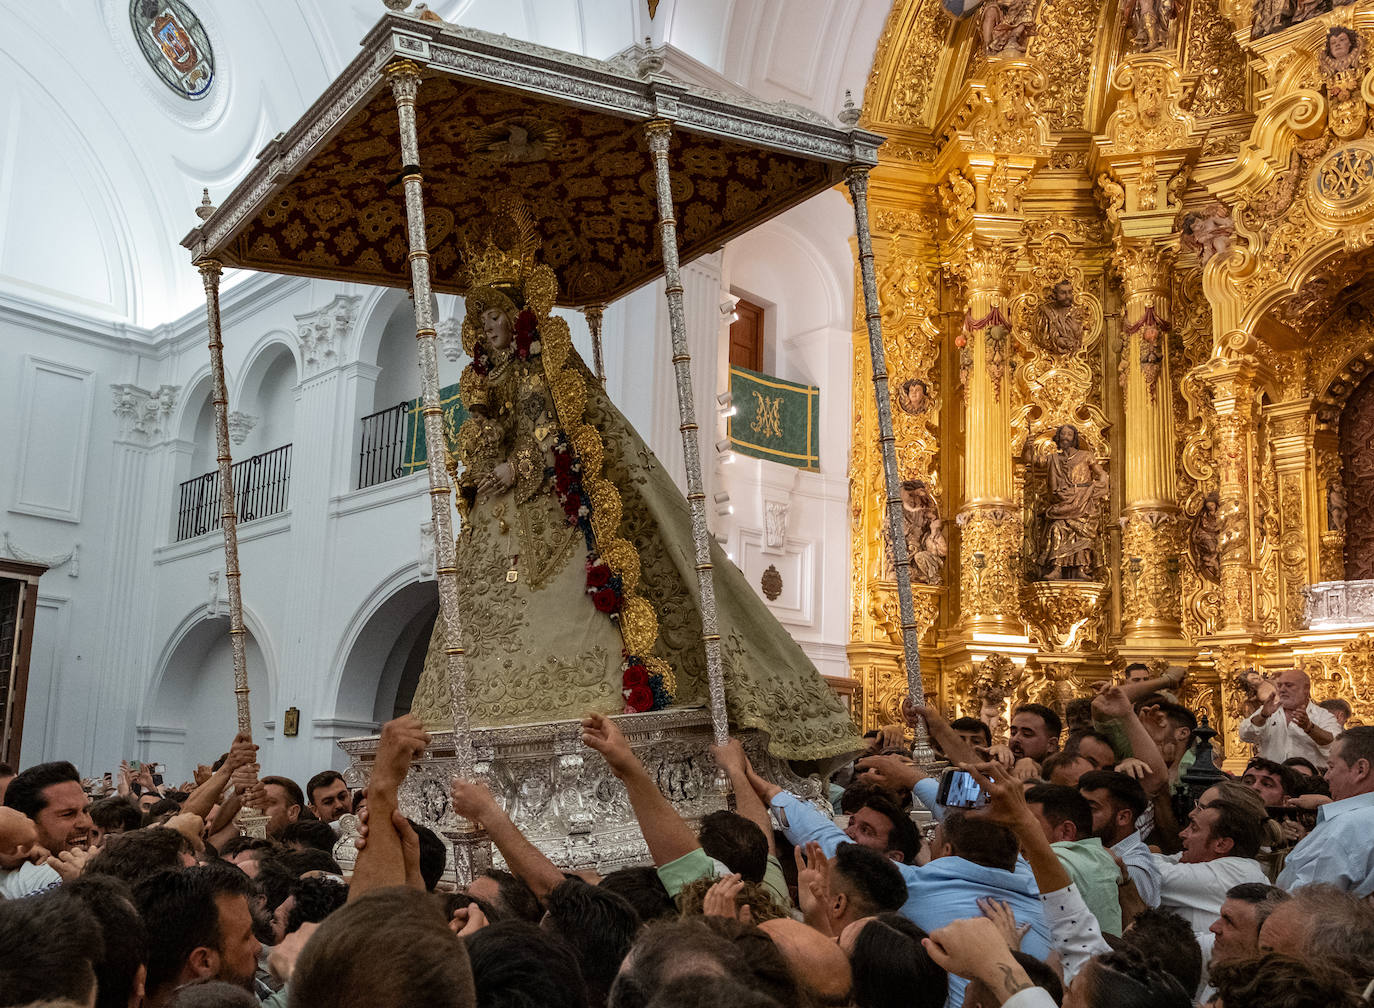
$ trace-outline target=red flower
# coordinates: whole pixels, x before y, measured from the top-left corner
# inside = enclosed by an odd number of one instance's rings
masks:
[[[651,710],[654,703],[653,693],[646,686],[637,686],[623,690],[626,701],[625,706],[627,712],[638,713]]]
[[[555,471],[559,473],[572,472],[572,460],[570,454],[565,451],[559,451],[555,456]]]
[[[612,587],[602,587],[592,593],[592,600],[595,607],[600,612],[609,614],[615,612],[620,608],[621,600],[620,596]]]
[[[592,588],[600,588],[608,585],[611,577],[611,572],[608,566],[604,562],[587,568],[587,585]]]
[[[566,494],[572,486],[572,479],[571,474],[564,472],[556,472],[554,480],[554,486],[557,493],[561,495]]]
[[[517,335],[528,338],[535,332],[537,324],[537,319],[533,312],[528,309],[524,309],[518,316],[515,325],[515,331]]]
[[[642,664],[634,664],[627,668],[623,677],[623,686],[628,690],[639,688],[648,688],[648,671]]]

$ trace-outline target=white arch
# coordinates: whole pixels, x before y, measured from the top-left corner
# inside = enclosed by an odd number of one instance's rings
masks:
[[[260,336],[245,356],[243,364],[238,370],[242,377],[230,385],[230,411],[243,409],[245,404],[251,405],[257,398],[263,376],[280,358],[282,347],[291,356],[296,374],[295,384],[299,384],[302,368],[298,342],[292,334],[280,328],[271,330]]]
[[[147,684],[139,706],[140,723],[145,722],[154,709],[154,700],[165,679],[171,659],[201,625],[227,620],[227,617],[209,617],[205,606],[201,604],[194,607],[180,620],[159,654],[154,673]],[[260,706],[259,710],[271,710],[279,690],[277,651],[265,624],[251,607],[244,605],[243,610],[244,625],[262,656],[269,695],[266,704]]]

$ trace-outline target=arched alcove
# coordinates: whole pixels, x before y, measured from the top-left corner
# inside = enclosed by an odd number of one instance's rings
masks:
[[[435,583],[411,580],[396,586],[401,577],[392,579],[362,605],[351,626],[355,629],[345,635],[347,653],[342,662],[336,692],[335,719],[347,722],[383,722],[410,708],[439,606]]]
[[[167,779],[175,782],[190,779],[197,763],[210,762],[227,749],[237,730],[237,712],[228,617],[193,617],[170,646],[147,695],[139,722],[140,755],[145,761],[165,762]],[[265,766],[270,758],[271,744],[262,727],[275,708],[268,660],[251,631],[245,637],[250,700],[257,717],[253,726],[254,739],[260,746],[259,759]]]
[[[254,418],[252,428],[241,443],[233,446],[235,458],[242,458],[292,443],[294,439],[295,402],[298,371],[295,355],[279,333],[270,334],[251,356],[235,394],[235,411]]]

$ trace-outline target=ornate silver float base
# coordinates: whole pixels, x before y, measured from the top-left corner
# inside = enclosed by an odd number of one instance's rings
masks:
[[[582,745],[578,721],[561,721],[472,730],[477,759],[474,767],[523,833],[561,869],[605,874],[621,867],[652,863],[623,785],[612,775],[600,755]],[[616,721],[662,791],[689,823],[728,806],[709,747],[713,739],[710,713],[702,709],[681,709],[619,716]],[[449,783],[457,768],[451,733],[436,733],[427,754],[412,768],[399,794],[404,814],[451,840],[446,878],[461,885],[488,866],[505,867],[501,857],[450,808]],[[786,764],[768,755],[757,732],[737,733],[755,767],[764,776],[830,812],[821,780],[799,777]],[[339,745],[351,757],[344,779],[353,790],[367,786],[378,740],[377,736],[342,740]],[[335,855],[346,871],[352,868],[356,820],[346,816]]]

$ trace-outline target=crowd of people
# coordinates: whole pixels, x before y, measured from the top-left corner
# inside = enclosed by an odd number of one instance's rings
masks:
[[[330,769],[306,782],[259,774],[256,746],[244,735],[179,789],[160,785],[150,767],[125,764],[116,783],[87,780],[67,761],[0,772],[0,1006],[371,1008],[386,1006],[550,1008],[820,1008],[823,1004],[864,1008],[1189,1008],[1351,1008],[1370,1003],[1374,977],[1374,727],[1349,725],[1350,705],[1316,706],[1300,670],[1259,681],[1256,706],[1240,733],[1257,751],[1239,778],[1214,772],[1193,713],[1175,700],[1181,674],[1155,678],[1141,665],[1059,712],[1033,703],[1014,708],[1004,741],[986,723],[907,703],[904,723],[869,734],[869,750],[830,776],[833,816],[759,775],[737,739],[712,751],[732,785],[734,807],[689,824],[663,794],[612,718],[588,715],[581,736],[623,784],[652,862],[599,875],[564,872],[526,838],[482,781],[454,779],[452,809],[481,827],[503,863],[458,888],[446,881],[446,843],[401,813],[397,790],[431,739],[410,715],[384,725],[366,791],[354,792]],[[911,758],[911,731],[927,735],[949,768],[935,776]],[[349,875],[334,857],[341,841],[357,847]],[[340,819],[358,815],[358,840],[339,839]],[[265,839],[241,834],[246,815],[265,822]]]

